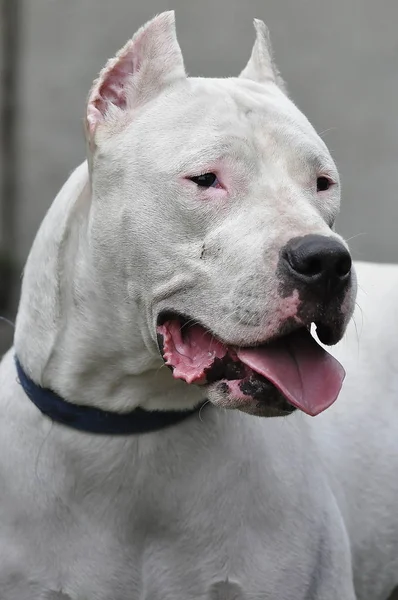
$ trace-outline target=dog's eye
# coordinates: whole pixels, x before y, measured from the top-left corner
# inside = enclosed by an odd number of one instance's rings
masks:
[[[324,176],[322,176],[317,178],[317,191],[319,192],[326,191],[330,188],[332,184],[331,180]]]
[[[220,184],[219,183],[217,176],[213,173],[204,173],[204,174],[197,176],[190,177],[191,182],[192,181],[200,187],[208,188],[213,187],[218,187],[216,186]]]

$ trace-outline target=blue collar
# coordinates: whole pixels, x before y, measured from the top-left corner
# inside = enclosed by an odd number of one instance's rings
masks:
[[[26,394],[41,412],[52,420],[74,429],[91,433],[110,435],[142,434],[157,431],[179,423],[198,412],[204,405],[206,401],[193,409],[181,411],[147,411],[141,408],[137,408],[127,413],[117,413],[89,406],[80,406],[66,401],[50,389],[43,388],[35,383],[24,371],[17,357],[14,357],[19,381]]]

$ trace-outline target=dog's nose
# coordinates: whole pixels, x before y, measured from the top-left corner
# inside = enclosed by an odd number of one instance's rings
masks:
[[[295,279],[305,285],[327,292],[336,292],[348,281],[351,272],[352,260],[350,254],[343,244],[334,238],[312,234],[297,238],[289,241],[282,251],[282,258]]]

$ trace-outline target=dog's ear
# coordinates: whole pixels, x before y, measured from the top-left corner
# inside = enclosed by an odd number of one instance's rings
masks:
[[[254,25],[256,32],[256,39],[252,51],[251,56],[244,70],[241,72],[240,77],[253,80],[259,83],[263,83],[270,81],[275,83],[285,92],[285,84],[274,62],[272,48],[268,29],[263,21],[258,19],[254,19]]]
[[[110,59],[91,88],[88,100],[86,119],[86,130],[88,138],[91,143],[98,126],[106,122],[116,123],[124,120],[129,110],[141,105],[154,97],[171,84],[186,77],[182,54],[176,36],[174,11],[168,11],[157,16],[141,28],[137,32],[117,54],[114,58]]]

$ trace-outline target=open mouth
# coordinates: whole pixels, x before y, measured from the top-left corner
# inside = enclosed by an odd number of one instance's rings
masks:
[[[242,347],[229,345],[219,340],[204,327],[179,316],[167,314],[159,319],[157,330],[160,348],[165,362],[172,370],[175,378],[200,385],[211,385],[215,384],[227,394],[243,403],[253,401],[274,404],[283,399],[291,411],[295,407],[314,417],[327,408],[336,400],[341,389],[345,374],[344,367],[317,343],[308,329],[304,327],[261,345],[250,347]],[[284,412],[290,412],[288,407]]]

